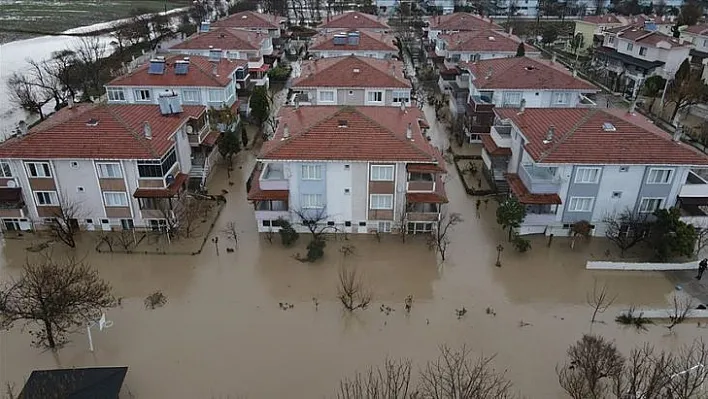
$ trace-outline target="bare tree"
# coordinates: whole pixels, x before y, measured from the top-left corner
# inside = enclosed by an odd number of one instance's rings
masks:
[[[397,360],[385,359],[383,367],[371,368],[365,373],[357,372],[352,378],[345,378],[340,381],[339,391],[337,395],[337,399],[405,399],[413,397],[409,394],[411,378],[411,361],[407,359],[401,360]]]
[[[226,225],[222,232],[226,235],[229,240],[236,242],[238,241],[238,231],[236,222],[232,221],[231,221],[226,224]]]
[[[567,352],[569,362],[561,367],[555,367],[561,387],[574,399],[603,398],[611,391],[615,381],[620,378],[623,370],[624,359],[614,344],[599,336],[586,334],[577,342],[570,347]]]
[[[586,299],[587,303],[593,310],[591,321],[591,323],[595,323],[598,313],[603,313],[613,304],[617,297],[617,295],[611,296],[608,292],[606,283],[601,286],[598,286],[597,280],[594,280],[592,292],[587,292]]]
[[[45,66],[46,72],[54,77],[57,81],[61,83],[63,89],[68,90],[68,96],[72,98],[76,97],[76,91],[80,86],[81,77],[79,75],[76,70],[77,59],[74,51],[69,49],[65,49],[52,53],[51,58],[45,62]]]
[[[429,248],[433,249],[440,254],[442,261],[445,261],[446,257],[447,249],[450,243],[449,234],[456,225],[463,221],[462,216],[458,213],[452,213],[448,214],[446,211],[442,211],[438,220],[434,224],[434,228],[429,239],[428,244]]]
[[[338,298],[346,310],[351,311],[359,309],[365,309],[372,299],[372,295],[366,286],[364,281],[356,266],[348,266],[343,263],[338,272],[339,281],[338,290]]]
[[[431,399],[446,399],[450,398],[483,399],[491,398],[500,399],[514,397],[511,391],[512,385],[504,373],[500,373],[493,369],[492,364],[493,356],[474,359],[471,350],[465,346],[456,351],[444,345],[440,347],[441,354],[436,360],[428,362],[421,370],[419,390],[422,398]]]
[[[61,83],[55,76],[55,74],[49,72],[50,66],[46,61],[38,61],[31,59],[27,59],[26,61],[28,65],[27,73],[32,82],[40,91],[42,98],[45,103],[54,100],[55,102],[55,109],[59,109],[66,98]]]
[[[102,91],[101,68],[102,59],[106,54],[106,44],[96,36],[89,37],[82,37],[76,44],[74,50],[80,71],[84,79],[82,81],[82,88],[84,92],[99,93]]]
[[[649,225],[647,221],[648,214],[644,213],[635,212],[629,209],[627,209],[619,214],[611,214],[604,217],[603,222],[606,226],[605,234],[608,239],[619,247],[621,252],[620,255],[623,256],[625,251],[633,247],[647,238]]]
[[[592,229],[590,222],[586,220],[581,220],[572,224],[570,231],[572,237],[570,247],[571,245],[571,249],[574,249],[577,239],[580,238],[586,239],[590,236]]]
[[[666,398],[679,398],[684,399],[705,397],[705,386],[708,382],[708,348],[703,340],[700,339],[695,341],[690,345],[686,345],[680,348],[671,358],[666,369],[670,374],[668,380],[667,389],[670,394],[662,397]]]
[[[56,238],[70,247],[76,248],[76,236],[80,230],[79,220],[84,216],[84,211],[82,210],[81,203],[77,201],[68,198],[64,192],[58,198],[58,206],[54,207],[53,217],[51,222],[49,223],[49,227],[55,238]]]
[[[175,228],[178,235],[186,238],[190,238],[194,237],[198,229],[207,218],[212,206],[211,201],[188,196],[186,196],[176,208],[175,214],[177,221]]]
[[[74,328],[84,326],[86,322],[99,316],[102,309],[115,306],[117,302],[111,293],[111,286],[99,277],[98,273],[87,264],[71,259],[61,261],[47,255],[39,262],[27,262],[23,269],[23,274],[17,279],[10,279],[0,290],[0,327],[9,328],[17,321],[39,324],[40,328],[32,332],[36,339],[35,344],[48,346],[53,349],[64,343],[66,334]]]
[[[308,229],[312,236],[313,241],[322,239],[322,235],[329,231],[332,232],[337,232],[336,226],[328,225],[327,222],[331,217],[327,212],[326,207],[314,209],[304,208],[291,210],[300,220],[301,225]]]
[[[692,312],[695,306],[692,298],[688,295],[680,295],[673,293],[671,300],[671,307],[668,312],[669,324],[666,326],[672,333],[675,326],[682,323]]]
[[[406,236],[409,234],[407,226],[407,211],[405,208],[401,208],[401,210],[398,214],[396,218],[396,222],[399,228],[399,234],[403,243],[407,242],[406,241]]]
[[[7,85],[10,101],[30,112],[38,114],[41,120],[45,120],[45,116],[42,107],[45,103],[42,92],[27,76],[17,73],[13,73],[7,80]]]
[[[137,245],[137,240],[135,236],[135,231],[131,229],[132,230],[122,230],[117,234],[116,239],[116,243],[121,246],[124,251],[129,253],[133,247]]]

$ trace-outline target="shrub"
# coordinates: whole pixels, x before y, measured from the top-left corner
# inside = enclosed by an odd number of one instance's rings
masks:
[[[307,261],[312,262],[316,261],[324,256],[324,249],[326,242],[321,238],[316,238],[309,243],[307,247],[308,251],[307,256]]]
[[[297,241],[299,237],[299,233],[293,228],[290,222],[280,218],[276,221],[280,224],[281,228],[279,232],[281,239],[282,244],[286,247],[291,247]]]
[[[527,251],[532,248],[529,240],[524,238],[517,234],[515,234],[513,238],[512,242],[516,249],[518,251],[522,253]]]
[[[283,65],[279,65],[268,72],[269,78],[275,81],[284,81],[288,79],[292,70],[291,66]]]

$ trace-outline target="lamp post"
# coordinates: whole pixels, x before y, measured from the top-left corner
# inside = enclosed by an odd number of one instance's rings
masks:
[[[495,266],[500,267],[501,267],[500,257],[501,253],[504,249],[503,245],[499,244],[496,248],[497,252],[497,257],[496,261]]]

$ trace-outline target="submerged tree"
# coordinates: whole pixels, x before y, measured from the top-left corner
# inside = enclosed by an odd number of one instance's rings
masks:
[[[353,311],[359,309],[366,309],[372,298],[371,291],[367,288],[363,278],[356,266],[349,266],[343,263],[338,272],[339,283],[338,286],[338,298],[346,311]]]
[[[49,223],[49,227],[55,237],[56,238],[70,247],[76,248],[76,236],[80,231],[79,220],[83,218],[84,212],[80,203],[76,201],[67,198],[66,194],[62,193],[57,199],[59,204],[54,209],[52,221]]]
[[[705,102],[708,98],[708,86],[703,81],[700,73],[692,73],[690,63],[687,58],[680,66],[676,72],[673,80],[669,87],[667,94],[668,103],[673,103],[675,106],[671,118],[671,123],[677,123],[676,117],[679,111],[688,107],[694,104]]]
[[[603,218],[603,222],[606,226],[605,235],[608,239],[620,248],[620,256],[624,256],[625,251],[633,247],[644,240],[648,237],[649,224],[647,220],[647,214],[643,213],[635,212],[630,209],[627,209],[619,214],[614,214],[608,215]]]
[[[508,240],[511,242],[513,230],[521,225],[526,215],[526,209],[524,205],[520,203],[516,197],[510,196],[501,202],[496,212],[497,223],[502,226],[503,230],[508,230]]]
[[[680,220],[681,215],[679,208],[672,208],[670,209],[659,209],[654,212],[656,219],[651,228],[650,239],[656,258],[661,261],[665,261],[673,257],[690,256],[694,253],[697,237],[697,233],[695,227]]]
[[[442,261],[445,261],[448,247],[450,243],[450,235],[455,226],[463,221],[462,216],[458,213],[447,213],[447,211],[443,211],[436,222],[434,222],[434,228],[430,235],[428,243],[429,247],[433,249],[440,254]]]

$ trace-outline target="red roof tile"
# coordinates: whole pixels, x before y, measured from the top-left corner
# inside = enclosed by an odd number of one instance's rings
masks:
[[[698,35],[708,36],[708,23],[703,23],[705,24],[701,24],[690,26],[686,27],[684,31],[684,32],[693,34]]]
[[[536,194],[530,193],[520,178],[517,174],[504,174],[505,177],[514,196],[516,196],[520,203],[529,205],[538,204],[540,205],[545,204],[562,204],[561,200],[558,194]]]
[[[503,147],[498,147],[492,138],[490,134],[481,134],[481,139],[483,147],[488,154],[492,156],[511,156],[511,149]]]
[[[582,21],[585,22],[599,25],[600,24],[623,24],[616,16],[611,14],[606,15],[589,15],[582,18]]]
[[[184,184],[188,180],[188,175],[183,173],[178,173],[175,177],[174,181],[166,188],[137,188],[133,195],[136,198],[168,198],[173,197],[179,193]]]
[[[264,143],[258,159],[279,160],[334,160],[432,163],[439,162],[438,152],[423,135],[417,121],[424,118],[422,111],[417,108],[409,108],[404,112],[397,107],[347,107],[325,106],[307,106],[296,109],[292,107],[282,107],[279,112],[279,124],[274,138]],[[411,125],[412,139],[406,139],[407,125]],[[282,138],[286,125],[289,132],[290,138]],[[346,123],[346,127],[339,127],[340,122]]]
[[[176,87],[226,87],[231,80],[230,76],[237,69],[247,67],[247,60],[233,60],[222,58],[218,63],[210,62],[208,57],[198,56],[192,56],[175,55],[166,58],[166,65],[165,74],[148,74],[149,61],[142,65],[132,72],[121,76],[108,83],[107,86],[144,86],[159,87],[163,86]],[[174,66],[177,60],[181,60],[189,58],[189,66],[187,74],[180,75],[174,74]],[[217,68],[217,75],[213,70],[215,64]]]
[[[448,45],[447,51],[478,52],[505,52],[516,53],[518,46],[521,41],[518,37],[509,35],[501,31],[486,29],[488,30],[479,30],[437,35],[439,38],[445,41]],[[526,54],[541,52],[530,45],[524,44]]]
[[[288,201],[289,197],[289,190],[262,190],[260,187],[260,182],[259,180],[262,169],[258,166],[252,171],[251,182],[251,187],[247,195],[247,199],[250,201],[275,200]]]
[[[432,17],[429,20],[429,28],[433,30],[450,31],[465,31],[490,29],[497,30],[504,30],[501,26],[494,24],[492,20],[485,19],[477,15],[461,12],[451,14]]]
[[[355,11],[350,11],[330,18],[329,20],[322,23],[318,28],[323,29],[373,29],[386,30],[391,28],[389,26],[384,20],[380,19],[373,15]]]
[[[351,56],[325,58],[302,62],[301,75],[293,80],[292,88],[317,87],[363,87],[386,88],[412,88],[411,83],[403,75],[404,66],[401,61],[376,59],[369,57]]]
[[[445,170],[441,168],[438,164],[430,163],[408,163],[406,166],[408,172],[421,173],[434,173],[445,172]]]
[[[313,37],[313,41],[309,49],[319,51],[325,50],[328,51],[336,50],[349,52],[354,51],[383,51],[398,52],[398,48],[394,44],[394,37],[390,34],[360,31],[360,41],[358,45],[341,44],[335,45],[333,42],[334,35],[341,32],[332,32],[326,33],[322,32]]]
[[[501,58],[477,61],[472,63],[466,62],[459,63],[458,66],[471,72],[474,76],[473,84],[479,89],[483,88],[496,89],[525,89],[548,90],[583,90],[592,92],[599,91],[595,86],[581,79],[574,77],[559,63],[552,64],[548,62],[526,57],[512,57],[510,58]],[[491,71],[491,78],[486,77]]]
[[[250,50],[252,51],[259,50],[263,41],[269,37],[267,34],[236,29],[223,28],[219,28],[206,33],[196,33],[188,38],[184,41],[173,46],[169,49],[186,50],[206,50],[212,47],[216,49],[239,51]]]
[[[243,29],[279,29],[281,24],[286,21],[286,18],[268,14],[264,14],[252,11],[243,11],[230,15],[211,24],[212,27],[238,28]]]
[[[161,115],[158,105],[128,105],[80,104],[71,109],[64,108],[45,121],[32,128],[26,136],[18,136],[11,138],[0,144],[0,158],[68,159],[152,159],[161,158],[174,144],[173,135],[188,119],[200,117],[207,109],[203,106],[183,106],[182,114],[169,116]],[[149,122],[152,134],[151,140],[144,137],[144,122]],[[89,120],[99,121],[96,126],[86,125]]]
[[[221,136],[221,132],[217,131],[211,131],[204,139],[202,142],[203,145],[209,146],[211,147],[215,145],[218,140]]]
[[[606,30],[612,33],[616,33],[618,38],[629,40],[638,43],[649,45],[656,46],[660,43],[664,43],[669,46],[669,48],[690,46],[690,43],[681,43],[679,39],[673,37],[657,31],[651,31],[645,30],[643,26],[631,25],[614,28]]]
[[[629,115],[626,110],[616,109],[582,108],[527,108],[521,115],[516,108],[496,108],[495,112],[499,118],[511,120],[519,129],[527,141],[524,148],[534,160],[541,163],[622,164],[639,164],[662,165],[684,164],[689,165],[708,165],[708,157],[689,146],[672,140],[670,135],[650,123],[641,115]],[[555,129],[552,141],[547,144],[543,143],[550,125]],[[615,127],[615,131],[604,131],[603,123],[610,123]]]

